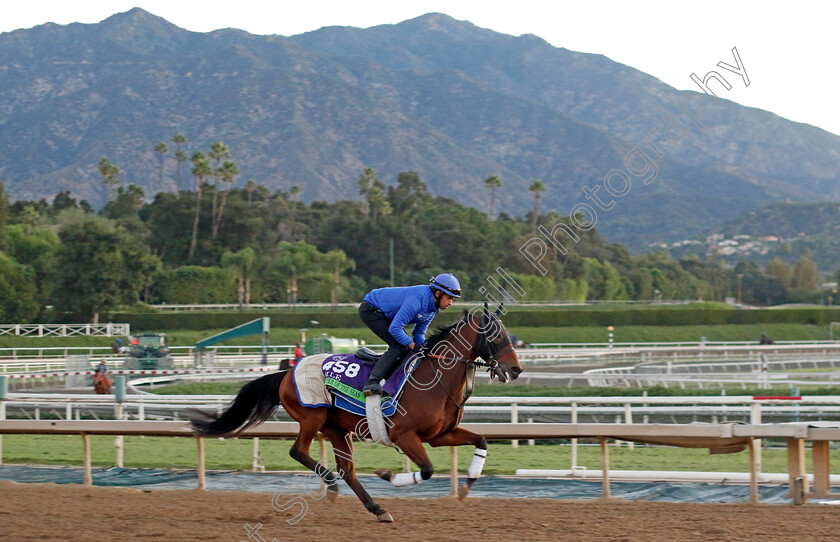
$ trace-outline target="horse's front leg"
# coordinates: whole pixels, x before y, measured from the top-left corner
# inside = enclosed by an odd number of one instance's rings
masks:
[[[458,496],[461,501],[467,496],[472,486],[481,475],[486,458],[487,452],[487,443],[484,437],[456,426],[455,430],[429,441],[429,444],[433,447],[448,446],[459,446],[472,444],[476,447],[471,465],[468,470],[468,477],[466,483],[458,486]]]

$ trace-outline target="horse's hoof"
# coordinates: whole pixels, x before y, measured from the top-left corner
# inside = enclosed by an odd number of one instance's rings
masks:
[[[378,521],[387,523],[394,522],[394,520],[390,513],[384,511],[378,515],[377,518]]]
[[[457,491],[458,495],[458,499],[462,501],[466,498],[470,491],[470,486],[466,484],[463,484],[459,486]]]
[[[393,476],[392,472],[388,469],[378,469],[373,472],[382,479],[390,482]]]
[[[328,489],[327,494],[327,498],[330,503],[336,503],[338,500],[339,493],[336,489],[336,491],[332,491]]]

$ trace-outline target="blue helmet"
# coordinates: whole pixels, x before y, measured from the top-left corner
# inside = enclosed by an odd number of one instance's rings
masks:
[[[453,274],[449,273],[444,273],[430,279],[430,287],[434,290],[439,290],[456,298],[461,298],[461,287],[459,282]]]

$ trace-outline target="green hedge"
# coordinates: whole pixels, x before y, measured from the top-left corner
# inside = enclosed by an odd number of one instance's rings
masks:
[[[548,327],[645,325],[650,326],[745,324],[777,323],[827,325],[833,321],[840,321],[840,308],[826,308],[731,310],[707,309],[682,309],[640,310],[628,309],[606,310],[541,310],[513,309],[503,319],[507,326],[544,326]],[[285,328],[309,328],[311,320],[317,320],[320,328],[341,328],[364,327],[355,312],[345,313],[272,313],[267,311],[250,313],[226,312],[209,313],[189,312],[165,313],[112,313],[109,318],[111,322],[130,323],[133,330],[219,329],[230,328],[260,317],[270,316],[272,327]],[[447,323],[459,317],[460,313],[445,313],[436,318],[435,325]]]
[[[624,309],[604,311],[577,311],[569,310],[547,311],[512,311],[503,319],[507,326],[589,326],[648,325],[653,326],[686,325],[752,324],[765,323],[786,323],[826,325],[833,321],[840,321],[840,308],[808,308],[803,309],[718,310],[714,309],[654,310],[643,310]]]
[[[130,323],[132,331],[153,330],[175,330],[179,329],[194,330],[232,328],[255,319],[267,316],[271,318],[271,327],[288,328],[309,328],[311,320],[318,321],[321,328],[347,327],[363,327],[357,313],[273,313],[266,311],[252,313],[231,311],[212,313],[190,312],[154,313],[113,313],[108,317],[111,322]]]

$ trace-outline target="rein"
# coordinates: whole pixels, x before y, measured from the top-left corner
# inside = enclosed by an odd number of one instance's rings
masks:
[[[478,367],[486,367],[492,376],[499,366],[498,357],[513,351],[515,346],[510,341],[500,351],[495,343],[487,338],[486,326],[488,314],[485,309],[482,318],[482,326],[476,337],[476,341],[472,348],[477,357],[471,359],[467,358],[451,358],[436,354],[427,354],[425,357],[448,361],[461,362],[466,364],[465,386],[462,401],[458,401],[446,390],[448,394],[459,410],[463,408],[474,390],[475,372]],[[486,355],[482,352],[486,347]]]

